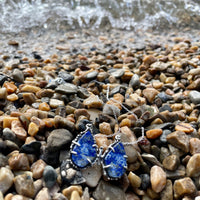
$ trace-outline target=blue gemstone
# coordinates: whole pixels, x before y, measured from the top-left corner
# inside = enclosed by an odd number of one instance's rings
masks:
[[[120,142],[118,142],[112,146],[114,150],[110,150],[105,154],[103,162],[104,166],[110,166],[106,168],[105,169],[106,173],[108,177],[113,178],[119,178],[126,172],[127,162],[125,156],[126,155],[124,147],[122,143]]]
[[[93,137],[92,133],[88,130],[80,136],[76,142],[80,144],[80,146],[76,144],[73,145],[71,150],[72,152],[76,152],[76,154],[72,153],[71,154],[71,160],[74,165],[79,168],[84,168],[90,165],[96,160],[97,154],[97,150],[95,146],[93,146],[95,143],[94,137]],[[91,161],[88,161],[89,160]]]

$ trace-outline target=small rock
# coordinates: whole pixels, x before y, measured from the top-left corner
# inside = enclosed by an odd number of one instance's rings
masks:
[[[13,182],[13,180],[14,176],[12,172],[9,168],[1,167],[0,170],[0,191],[4,194],[6,193],[8,189],[12,186]]]
[[[189,97],[192,103],[197,104],[199,104],[200,102],[200,92],[199,92],[195,90],[194,90],[189,93]]]
[[[9,165],[12,170],[21,170],[25,171],[30,169],[29,162],[28,158],[26,154],[22,153],[20,153],[16,152],[12,154],[8,160]]]
[[[7,91],[5,87],[1,88],[0,89],[0,99],[6,99],[7,95]]]
[[[76,109],[74,112],[74,116],[77,121],[78,119],[82,114],[82,116],[86,116],[87,119],[91,118],[90,117],[90,115],[86,109]]]
[[[137,74],[134,74],[131,79],[129,83],[129,84],[132,88],[136,88],[140,86],[140,82],[139,77]]]
[[[50,106],[45,102],[39,104],[39,108],[37,109],[44,111],[50,111]]]
[[[7,96],[7,100],[13,102],[17,100],[18,100],[18,96],[17,95],[13,93],[14,94],[11,94]]]
[[[183,165],[179,165],[178,169],[174,171],[166,171],[167,178],[172,179],[176,179],[183,178],[185,176],[186,172],[185,171],[185,167]]]
[[[126,200],[126,197],[124,191],[119,187],[115,185],[113,185],[109,183],[102,180],[101,180],[93,193],[93,197],[97,200],[113,199],[118,200]]]
[[[110,115],[114,115],[119,116],[120,114],[120,110],[117,106],[110,104],[105,104],[103,108],[103,114]]]
[[[73,137],[72,135],[68,130],[64,129],[56,129],[52,131],[49,136],[47,140],[47,148],[51,150],[52,151],[61,149],[63,146],[67,145],[72,141]]]
[[[180,163],[179,157],[175,155],[171,155],[167,157],[163,160],[163,165],[165,169],[172,171],[176,170],[178,166]]]
[[[39,129],[39,127],[37,126],[38,125],[33,122],[31,122],[28,127],[28,134],[33,137],[38,133]]]
[[[52,200],[69,200],[61,193],[55,193],[52,198]],[[84,200],[84,199],[83,198],[83,200]]]
[[[35,198],[35,200],[51,200],[51,198],[50,194],[48,190],[48,188],[42,188],[38,193]]]
[[[16,136],[13,131],[9,128],[4,128],[3,131],[2,139],[5,140],[16,141]]]
[[[98,165],[94,165],[94,166],[87,168],[83,170],[82,169],[82,174],[86,181],[86,184],[90,187],[96,187],[102,175],[102,170],[100,166]]]
[[[156,96],[161,99],[163,103],[167,103],[166,102],[173,99],[173,97],[169,95],[168,96],[165,92],[161,92]]]
[[[47,188],[51,188],[56,182],[57,178],[57,174],[53,167],[52,167],[48,165],[48,166],[45,167],[43,172],[43,176],[45,184]]]
[[[3,87],[5,87],[7,91],[8,95],[9,94],[16,92],[17,88],[15,84],[14,86],[14,83],[6,82],[4,82]]]
[[[30,85],[24,85],[21,90],[23,92],[32,93],[36,93],[41,90],[41,88],[36,86]]]
[[[160,134],[161,136],[163,132],[162,129],[153,129],[146,131],[146,137],[149,139],[154,139],[160,136]]]
[[[129,172],[128,178],[132,187],[135,188],[139,188],[141,184],[141,178],[132,172]]]
[[[23,195],[27,197],[32,197],[30,198],[34,197],[35,193],[35,190],[32,177],[27,174],[21,174],[23,175],[19,175],[14,178],[14,182],[15,188],[18,194]]]
[[[54,124],[55,128],[65,128],[73,132],[75,128],[75,124],[66,118],[58,116],[57,114],[54,118]]]
[[[160,137],[160,141],[163,143],[167,143],[167,138],[166,140],[167,135],[168,135],[172,132],[170,130],[166,129],[164,130],[163,131],[163,132],[161,136]]]
[[[161,167],[155,165],[155,166],[152,167],[150,171],[150,178],[153,191],[155,191],[157,193],[161,192],[164,188],[166,185],[166,174]]]
[[[193,155],[189,160],[186,167],[186,172],[189,177],[196,177],[200,175],[200,153],[196,153],[198,154]]]
[[[190,196],[195,194],[196,190],[196,188],[192,180],[190,179],[192,178],[187,177],[182,179],[176,180],[175,180],[173,188],[174,192],[174,196],[177,200],[178,199],[184,196],[184,195],[188,195]]]
[[[173,200],[173,192],[172,181],[171,180],[167,180],[167,182],[165,188],[162,190],[161,195],[161,200]]]
[[[200,139],[196,138],[191,138],[189,144],[190,149],[190,153],[193,155],[197,153],[200,153]]]
[[[58,86],[55,90],[58,94],[59,93],[67,95],[72,94],[76,94],[78,90],[76,85],[69,83],[64,83],[66,84],[62,84]]]
[[[15,120],[14,119],[11,123],[11,130],[14,132],[18,139],[19,138],[21,140],[25,140],[27,136],[27,134],[26,130],[25,130],[20,122],[21,121]]]
[[[167,138],[166,136],[168,142],[174,146],[185,152],[189,152],[189,139],[188,137],[184,132],[180,131],[177,131],[173,132],[168,135],[167,134]]]
[[[82,187],[77,185],[77,187],[75,184],[74,186],[70,186],[66,188],[62,191],[62,194],[69,199],[72,199],[70,198],[73,191],[76,191],[81,197],[83,193]]]
[[[151,103],[153,103],[154,99],[155,99],[156,95],[160,94],[159,93],[156,89],[152,88],[147,88],[143,90],[143,94],[146,99]]]
[[[123,76],[125,72],[124,69],[111,69],[109,72],[111,75],[112,76],[116,78],[119,78]]]
[[[78,192],[77,191],[73,191],[71,195],[71,196],[70,200],[81,200],[81,198]]]
[[[24,81],[24,75],[22,71],[18,69],[14,69],[13,72],[13,78],[16,82],[21,83],[25,82]]]
[[[152,163],[152,164],[157,165],[161,167],[162,167],[162,165],[157,159],[154,155],[146,153],[143,153],[142,156],[145,160],[147,160]]]
[[[64,81],[69,82],[71,82],[74,78],[74,76],[70,74],[65,71],[61,71],[58,73],[58,77],[61,77]]]
[[[32,141],[32,142],[25,144],[21,146],[20,153],[24,153],[29,154],[39,155],[40,153],[41,142],[37,141]]]
[[[46,166],[46,163],[42,160],[40,159],[38,160],[32,164],[31,168],[32,174],[33,172],[33,177],[34,179],[38,179],[42,177],[43,176],[43,172]]]
[[[91,94],[93,95],[89,95],[91,96],[89,97],[83,101],[83,104],[89,108],[100,108],[103,104],[102,100],[99,99],[98,95]]]
[[[34,94],[32,93],[23,93],[23,97],[24,101],[26,104],[31,105],[36,102],[36,98]]]
[[[146,190],[150,185],[150,178],[149,174],[140,174],[141,182],[141,188],[142,190]]]
[[[189,90],[199,90],[200,88],[200,78],[195,79],[197,80],[192,81],[190,85],[187,86],[188,91]],[[191,91],[191,92],[192,92],[193,91]],[[195,92],[196,91],[194,91],[194,92]],[[196,97],[195,96],[195,98],[196,98]],[[192,101],[192,100],[191,99],[191,101]],[[193,103],[194,103],[194,102],[193,101]]]
[[[182,131],[186,133],[191,133],[195,130],[194,129],[189,123],[187,123],[182,122],[180,123],[175,126],[175,130],[178,131]]]
[[[50,100],[49,104],[51,108],[56,108],[60,106],[64,106],[65,105],[63,101],[56,99],[50,99]]]
[[[145,65],[150,65],[155,62],[156,62],[157,59],[153,56],[152,55],[148,55],[144,57],[143,61]]]
[[[8,165],[8,158],[1,153],[0,154],[0,168],[2,167],[6,167],[4,166]]]
[[[99,124],[99,130],[101,134],[103,134],[108,135],[113,134],[110,124],[106,122],[102,122],[104,123]]]

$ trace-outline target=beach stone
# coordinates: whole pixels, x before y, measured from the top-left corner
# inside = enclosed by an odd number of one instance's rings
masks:
[[[56,182],[57,178],[57,174],[55,170],[52,166],[48,165],[44,168],[43,175],[43,177],[45,184],[46,187],[49,188],[53,187],[53,186]]]
[[[21,89],[22,92],[32,93],[36,93],[41,90],[41,88],[36,86],[30,85],[24,85]]]
[[[146,132],[146,137],[149,139],[155,139],[161,135],[162,135],[163,132],[162,129],[152,129],[147,131]]]
[[[82,116],[86,116],[87,119],[91,118],[90,117],[90,115],[86,109],[76,109],[74,112],[74,116],[76,120],[82,115]]]
[[[98,95],[95,95],[93,94],[91,95],[86,99],[83,101],[83,104],[89,108],[100,108],[103,104],[102,100],[100,99],[99,99]]]
[[[153,103],[154,99],[155,99],[156,95],[160,94],[159,93],[156,89],[152,88],[147,88],[143,90],[143,94],[144,96],[148,101],[148,102]]]
[[[21,170],[25,171],[30,169],[29,162],[29,160],[26,154],[17,152],[13,153],[9,158],[8,161],[9,165],[12,170]]]
[[[17,88],[15,84],[14,86],[14,83],[6,82],[4,82],[3,87],[5,87],[7,91],[8,95],[9,94],[16,92]]]
[[[175,130],[178,131],[182,131],[186,133],[191,133],[195,130],[194,129],[189,123],[187,123],[182,122],[180,123],[175,126]]]
[[[125,70],[123,69],[112,69],[108,72],[110,72],[110,75],[116,78],[119,78],[123,76],[125,72]]]
[[[89,97],[90,95],[90,94],[87,89],[79,86],[78,87],[77,95],[81,98],[85,99]]]
[[[86,169],[81,170],[83,177],[84,179],[85,177],[86,183],[89,187],[96,187],[102,175],[102,171],[101,166],[97,165],[94,165],[94,166],[86,168]]]
[[[7,191],[12,185],[13,184],[13,180],[14,176],[12,172],[9,168],[1,167],[0,170],[0,190],[4,195]]]
[[[161,167],[155,165],[151,168],[150,173],[150,178],[153,191],[155,191],[157,193],[161,192],[164,188],[166,185],[166,174]]]
[[[162,165],[154,155],[146,153],[143,153],[142,156],[144,159],[155,165],[157,165],[161,167],[162,167]]]
[[[104,123],[99,124],[99,130],[101,134],[103,134],[108,135],[113,134],[110,124],[106,122],[102,122]]]
[[[28,127],[28,134],[33,137],[38,133],[39,129],[38,125],[33,122],[31,122]]]
[[[54,124],[55,128],[65,128],[73,132],[75,128],[75,124],[66,118],[61,117],[57,115],[54,117]]]
[[[168,142],[174,146],[178,148],[184,152],[189,152],[189,140],[188,136],[183,132],[181,131],[176,131],[174,132],[173,132],[168,135],[167,134],[167,138],[166,136]]]
[[[63,101],[56,99],[50,99],[50,100],[49,104],[51,108],[56,108],[60,106],[64,106],[65,105]]]
[[[62,190],[62,194],[66,197],[68,198],[66,199],[72,199],[70,198],[73,191],[76,191],[81,197],[83,193],[82,187],[78,185],[72,185],[74,186],[70,186]]]
[[[168,135],[172,132],[170,130],[166,129],[164,130],[163,131],[163,132],[161,136],[160,137],[160,141],[163,143],[167,143],[167,138],[166,140],[167,135]]]
[[[129,180],[132,187],[135,188],[139,188],[141,184],[141,178],[132,172],[129,172],[128,179]]]
[[[195,79],[197,80],[192,81],[190,85],[187,86],[187,89],[190,90],[199,90],[200,88],[200,78]]]
[[[0,99],[6,99],[7,95],[7,91],[5,87],[1,87],[3,88],[0,88]]]
[[[22,145],[20,149],[20,153],[24,153],[29,154],[39,155],[40,154],[41,142],[37,141],[30,141],[32,142]]]
[[[97,200],[113,199],[118,200],[126,200],[126,197],[124,191],[119,187],[115,185],[113,185],[109,183],[102,180],[101,180],[93,193],[93,197]]]
[[[196,138],[191,138],[189,142],[190,152],[192,155],[197,154],[195,153],[200,153],[200,139]]]
[[[22,195],[12,195],[12,196],[11,198],[10,196],[11,200],[32,200],[32,198],[29,198]],[[5,200],[6,200],[6,199],[5,198]],[[10,200],[10,199],[9,198],[9,200]]]
[[[112,115],[110,116],[114,115],[119,116],[120,114],[120,110],[117,106],[110,104],[105,104],[103,108],[103,114],[108,115]]]
[[[69,200],[61,193],[55,193],[52,198],[52,200]],[[84,199],[83,198],[83,200],[84,200]]]
[[[32,93],[23,93],[23,97],[24,101],[26,104],[31,105],[36,102],[36,98],[34,94]]]
[[[97,77],[98,73],[98,72],[94,70],[90,72],[85,75],[85,78],[89,80],[94,79]]]
[[[19,175],[14,178],[14,182],[15,188],[18,194],[23,195],[27,197],[32,197],[30,198],[34,197],[35,193],[35,190],[33,181],[32,177],[27,174],[21,174],[23,175]]]
[[[11,94],[7,96],[7,100],[13,102],[17,100],[18,100],[18,96],[17,95],[13,93],[14,94]]]
[[[13,72],[12,76],[13,74],[13,78],[16,82],[20,83],[23,83],[24,81],[24,75],[22,71],[18,69],[14,69]]]
[[[176,179],[183,178],[185,176],[186,172],[186,170],[184,166],[183,165],[179,165],[179,166],[175,171],[171,171],[167,170],[166,172],[167,178],[172,179]]]
[[[70,200],[81,200],[81,198],[78,192],[75,190],[76,191],[72,191]]]
[[[61,71],[58,73],[58,77],[61,77],[64,81],[69,82],[71,82],[74,78],[74,76],[65,71]]]
[[[27,136],[27,132],[26,131],[23,127],[19,120],[13,120],[11,123],[11,129],[17,137],[18,138],[21,140],[25,140]]]
[[[160,199],[163,200],[173,200],[173,190],[172,181],[168,179],[166,183],[166,185],[164,189],[162,190]]]
[[[176,155],[171,155],[167,157],[163,160],[163,167],[168,170],[172,171],[176,170],[178,166],[180,163],[179,157]]]
[[[35,198],[35,200],[51,200],[51,198],[50,194],[48,190],[48,188],[42,188],[38,193]]]
[[[194,90],[189,93],[189,97],[192,103],[197,104],[199,104],[200,102],[200,92],[199,92],[195,90]]]
[[[47,140],[47,148],[52,151],[61,149],[63,146],[67,145],[72,141],[73,137],[73,136],[68,130],[64,129],[56,129],[52,131],[49,136]]]
[[[144,64],[146,65],[150,65],[158,60],[153,56],[151,55],[146,55],[143,60]]]
[[[8,81],[8,77],[5,75],[1,74],[0,77],[0,85],[2,86],[7,79]]]
[[[59,93],[67,95],[72,94],[76,94],[78,90],[76,85],[69,83],[64,83],[66,84],[62,84],[58,86],[55,90],[58,94]]]
[[[140,174],[139,176],[141,180],[141,188],[142,190],[146,190],[150,185],[150,178],[149,174]]]
[[[38,179],[42,177],[43,176],[43,172],[46,166],[46,163],[42,160],[40,159],[38,160],[31,165],[31,172],[34,174],[32,175],[34,179]]]
[[[3,131],[2,139],[6,140],[15,141],[16,141],[16,136],[13,131],[9,128],[4,128]]]
[[[39,104],[39,108],[37,109],[44,111],[50,111],[50,106],[45,102]]]
[[[174,192],[174,196],[177,200],[178,199],[184,196],[184,195],[188,195],[190,196],[195,194],[196,190],[196,188],[192,180],[190,179],[192,178],[187,177],[182,179],[176,180],[175,180],[173,188]]]
[[[134,74],[131,79],[129,83],[129,84],[132,88],[136,88],[140,86],[140,82],[139,77],[137,74]]]
[[[186,167],[186,172],[189,177],[196,177],[200,175],[200,153],[196,153],[198,154],[193,155],[189,160]]]
[[[193,68],[195,69],[190,69],[190,71],[188,73],[194,76],[196,75],[200,75],[200,68]]]
[[[169,95],[168,96],[165,92],[161,92],[156,96],[161,99],[163,103],[167,103],[166,102],[173,99],[173,97]]]
[[[4,166],[8,165],[8,158],[1,153],[0,154],[0,168],[2,167],[6,167]]]

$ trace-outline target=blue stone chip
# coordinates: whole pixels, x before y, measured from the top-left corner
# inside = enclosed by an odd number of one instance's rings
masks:
[[[78,154],[75,154],[71,153],[71,160],[74,165],[79,168],[84,168],[90,165],[95,162],[97,155],[97,150],[95,146],[93,146],[95,143],[94,137],[93,137],[92,133],[88,130],[78,138],[79,139],[75,141],[81,145],[79,146],[75,144],[73,145],[71,150],[72,152],[76,152]],[[91,161],[90,163],[88,160],[88,159]]]
[[[114,150],[114,151],[111,150],[107,152],[104,158],[103,163],[105,167],[109,165],[111,166],[106,168],[105,169],[106,173],[108,177],[115,179],[120,178],[126,171],[127,164],[125,156],[126,155],[124,147],[122,143],[120,142],[118,142],[112,146]]]

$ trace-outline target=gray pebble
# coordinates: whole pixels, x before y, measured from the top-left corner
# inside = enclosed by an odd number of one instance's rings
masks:
[[[44,181],[47,188],[51,188],[56,182],[57,176],[57,174],[54,168],[48,165],[48,166],[45,167],[43,174]]]
[[[189,93],[189,97],[192,103],[197,104],[199,104],[200,102],[200,92],[199,92],[195,90],[194,90]]]
[[[59,93],[68,95],[69,94],[73,94],[77,93],[77,86],[73,84],[69,83],[64,83],[66,84],[62,84],[58,86],[55,90],[55,91]]]

